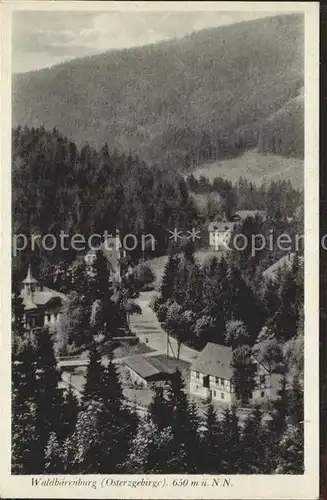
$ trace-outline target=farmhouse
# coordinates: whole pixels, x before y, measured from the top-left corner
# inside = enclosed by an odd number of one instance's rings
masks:
[[[232,351],[231,347],[224,346],[212,343],[208,343],[191,366],[190,377],[190,393],[206,399],[228,403],[232,403],[235,399],[235,395],[233,387]],[[255,379],[255,388],[252,394],[252,398],[257,401],[276,398],[279,385],[280,375],[271,374],[257,359],[253,358],[253,362],[257,369]]]
[[[22,281],[22,288],[20,296],[23,300],[24,312],[24,323],[27,328],[31,328],[40,327],[48,325],[50,327],[56,325],[60,318],[60,313],[63,301],[67,300],[65,295],[52,289],[45,287],[34,278],[32,274],[31,266],[29,266],[26,278]]]

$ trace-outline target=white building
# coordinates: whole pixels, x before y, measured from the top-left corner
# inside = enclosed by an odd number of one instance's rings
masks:
[[[209,342],[193,363],[190,370],[190,393],[208,400],[223,402],[231,404],[235,399],[235,394],[233,388],[232,350],[233,348],[212,343]],[[258,360],[253,357],[252,362],[256,365],[257,369],[255,377],[255,388],[252,393],[252,398],[257,401],[269,399],[276,399],[280,381],[282,376],[278,374],[270,374],[268,370]]]

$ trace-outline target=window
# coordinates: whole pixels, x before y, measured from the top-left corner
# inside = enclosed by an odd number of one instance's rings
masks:
[[[213,391],[213,396],[216,397],[216,391]]]
[[[203,379],[203,387],[205,387],[209,388],[210,386],[210,382],[209,377],[210,379],[209,374],[208,376],[204,376]]]
[[[261,375],[263,376],[260,376],[260,388],[264,388],[265,386],[265,375]]]
[[[224,379],[221,379],[221,386],[224,386]]]
[[[219,377],[215,377],[215,383],[218,384],[219,384]]]
[[[196,372],[196,378],[199,379],[200,378],[199,375],[200,375],[199,372]]]
[[[224,399],[224,393],[221,393],[221,399]]]
[[[261,391],[261,398],[264,398],[265,394],[264,391]]]

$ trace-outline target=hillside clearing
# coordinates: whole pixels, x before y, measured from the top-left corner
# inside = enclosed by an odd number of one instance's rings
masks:
[[[304,182],[304,160],[293,158],[287,158],[276,155],[259,153],[255,150],[251,150],[236,158],[217,162],[204,164],[200,166],[193,171],[194,176],[198,178],[203,175],[211,181],[216,177],[221,177],[229,180],[234,183],[238,181],[240,177],[245,177],[248,181],[259,185],[265,182],[284,180],[290,180],[294,188],[303,188]]]

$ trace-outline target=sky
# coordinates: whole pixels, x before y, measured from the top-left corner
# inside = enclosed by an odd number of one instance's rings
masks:
[[[179,38],[195,31],[211,27],[215,27],[276,14],[272,12],[223,12],[219,11],[183,12],[133,12],[65,11],[21,11],[13,13],[12,32],[12,70],[15,74],[48,67],[72,59],[100,53],[113,49],[120,49],[150,44],[174,38]]]

